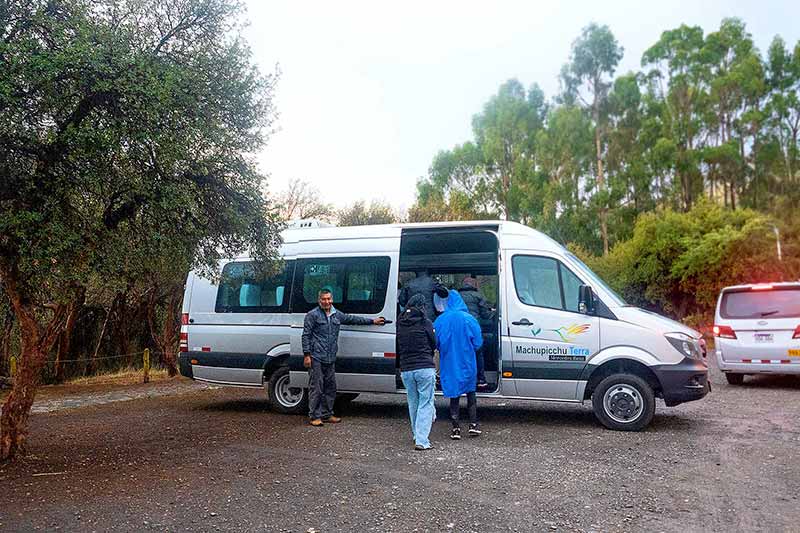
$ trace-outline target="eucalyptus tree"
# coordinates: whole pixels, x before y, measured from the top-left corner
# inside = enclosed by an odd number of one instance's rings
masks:
[[[513,79],[502,84],[497,93],[488,100],[481,111],[472,118],[474,139],[438,153],[433,160],[428,176],[418,183],[418,207],[422,208],[429,197],[444,207],[454,193],[458,198],[459,210],[474,213],[482,219],[491,214],[501,216],[509,220],[525,220],[530,218],[532,208],[528,202],[532,193],[531,188],[536,188],[536,135],[543,127],[547,109],[544,93],[535,83],[527,92],[519,80]]]
[[[703,114],[708,96],[706,83],[709,76],[708,64],[703,57],[704,37],[703,30],[698,26],[681,25],[677,28],[663,32],[658,41],[644,52],[641,62],[643,67],[649,69],[644,73],[648,89],[646,98],[649,121],[648,128],[651,135],[655,136],[655,151],[652,155],[654,165],[662,171],[657,174],[663,178],[660,188],[662,194],[674,186],[679,198],[678,208],[688,210],[697,198],[702,196],[704,189],[703,176],[700,168],[703,146]],[[673,184],[667,183],[665,172],[675,180]],[[715,193],[711,182],[711,195]]]
[[[13,0],[0,11],[0,225],[0,277],[21,332],[21,359],[0,419],[0,460],[12,457],[24,447],[26,425],[42,366],[69,317],[70,304],[91,278],[105,282],[128,279],[143,280],[160,273],[159,264],[167,263],[176,280],[175,265],[211,273],[220,258],[247,248],[266,265],[274,257],[279,240],[276,221],[260,189],[262,180],[251,155],[264,145],[274,115],[272,103],[275,76],[259,74],[240,35],[242,13],[240,4],[233,0]]]
[[[758,139],[761,105],[766,89],[763,65],[751,37],[741,20],[732,18],[723,20],[719,30],[706,36],[702,52],[703,58],[708,66],[708,100],[704,115],[707,132],[711,141],[706,150],[705,160],[710,168],[709,172],[719,177],[713,181],[722,181],[724,203],[735,210],[738,196],[746,184],[747,175],[752,171],[747,165],[748,157],[747,152],[758,148]]]
[[[598,214],[604,255],[609,251],[608,216],[610,198],[608,193],[604,165],[607,137],[607,100],[616,67],[623,55],[623,49],[618,43],[608,26],[592,23],[583,29],[581,34],[573,43],[568,63],[562,68],[561,75],[566,101],[580,102],[593,121],[595,158],[594,192],[593,201]]]
[[[800,41],[796,44],[793,50],[789,50],[783,39],[776,35],[769,47],[766,64],[767,71],[766,75],[770,94],[767,110],[767,128],[777,142],[778,154],[770,172],[777,177],[776,192],[788,196],[794,208],[800,203]]]

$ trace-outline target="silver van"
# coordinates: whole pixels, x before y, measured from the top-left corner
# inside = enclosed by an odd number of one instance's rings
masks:
[[[718,366],[725,374],[727,381],[734,385],[741,385],[746,374],[800,374],[800,282],[755,284],[725,287],[720,293],[717,304],[713,329],[715,338],[715,352]]]
[[[547,236],[524,225],[503,221],[480,221],[347,227],[302,227],[283,232],[284,270],[268,280],[257,280],[247,256],[221,263],[222,281],[217,285],[193,273],[187,279],[182,318],[180,373],[197,380],[243,387],[266,387],[272,408],[285,414],[306,412],[308,375],[302,364],[300,341],[304,314],[316,306],[319,289],[331,289],[335,306],[345,312],[396,320],[398,289],[421,269],[456,290],[466,275],[477,278],[481,291],[495,310],[492,318],[483,322],[485,373],[490,386],[481,396],[581,403],[591,399],[595,415],[606,428],[637,431],[648,425],[654,414],[656,396],[670,406],[702,398],[709,392],[704,346],[698,332],[664,317],[628,305],[573,254]],[[362,393],[404,393],[395,358],[394,322],[383,326],[347,326],[340,331],[337,380],[342,402]]]

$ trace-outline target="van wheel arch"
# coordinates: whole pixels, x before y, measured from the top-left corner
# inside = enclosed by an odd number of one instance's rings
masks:
[[[268,355],[265,361],[263,379],[264,383],[268,383],[273,373],[284,366],[288,366],[289,353],[279,354],[281,355],[269,356]]]
[[[638,361],[631,359],[620,358],[611,360],[604,363],[592,371],[585,389],[583,399],[588,401],[597,387],[603,380],[609,376],[617,374],[631,374],[642,378],[652,389],[657,397],[662,397],[662,388],[660,382],[654,372],[646,365]]]
[[[289,384],[289,367],[286,365],[281,365],[271,373],[266,386],[268,398],[271,409],[279,413],[286,414],[302,414],[308,410],[309,392],[307,388],[291,388]]]

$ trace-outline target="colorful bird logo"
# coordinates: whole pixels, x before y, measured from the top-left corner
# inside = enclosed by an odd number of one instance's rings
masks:
[[[556,329],[549,329],[543,331],[551,331],[555,333],[565,342],[571,342],[577,336],[587,332],[591,326],[590,324],[574,324],[567,327],[566,326],[562,326]],[[538,336],[543,330],[540,328],[534,326],[531,330],[532,336]]]
[[[559,328],[552,330],[559,335],[564,342],[570,342],[577,336],[582,334],[586,332],[591,328],[590,324],[574,324],[567,327],[563,326]]]

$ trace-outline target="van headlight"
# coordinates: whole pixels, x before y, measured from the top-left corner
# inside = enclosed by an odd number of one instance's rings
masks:
[[[684,333],[676,332],[665,334],[665,337],[673,347],[685,356],[695,359],[702,359],[702,351],[697,340]]]

